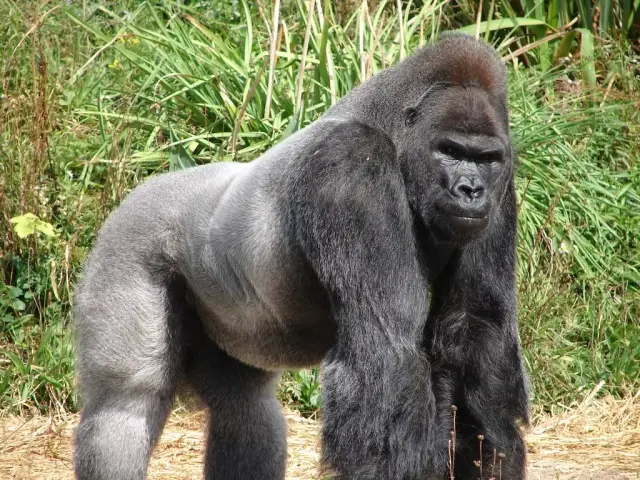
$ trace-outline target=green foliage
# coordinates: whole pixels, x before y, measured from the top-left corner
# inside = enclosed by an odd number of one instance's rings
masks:
[[[520,164],[517,172],[519,189],[522,199],[520,207],[520,247],[521,268],[521,278],[540,261],[530,255],[540,248],[546,254],[557,253],[557,247],[562,241],[571,246],[571,261],[566,265],[572,275],[589,281],[606,277],[615,285],[637,280],[640,267],[637,257],[633,258],[636,242],[629,230],[629,218],[638,227],[638,218],[633,211],[640,206],[640,196],[632,187],[638,180],[637,143],[628,126],[635,113],[624,105],[584,107],[588,95],[569,96],[555,91],[553,87],[561,84],[571,68],[532,75],[530,71],[519,68],[513,71],[511,86],[512,125],[520,158]],[[618,259],[623,263],[615,264]]]
[[[519,27],[544,26],[546,22],[533,18],[512,17],[514,18],[493,19],[479,22],[456,29],[457,32],[473,35],[477,31],[481,33],[493,32],[498,30],[507,29],[513,30]]]
[[[599,27],[580,19],[574,31],[549,39],[580,8],[593,8],[594,2],[485,2],[479,18],[476,2],[424,1],[404,4],[402,13],[385,1],[334,12],[332,2],[320,1],[310,16],[303,0],[283,1],[278,27],[277,58],[270,58],[269,30],[273,28],[271,11],[262,16],[253,2],[190,2],[189,7],[170,0],[95,2],[85,8],[56,2],[42,9],[32,3],[27,9],[11,0],[0,5],[0,40],[10,54],[2,58],[6,86],[0,99],[0,205],[4,213],[0,218],[0,407],[16,410],[74,409],[72,330],[69,315],[73,283],[102,220],[133,186],[149,174],[214,161],[250,161],[277,142],[313,121],[343,94],[446,29],[466,29],[484,36],[509,58],[511,121],[519,157],[517,174],[520,216],[518,245],[521,334],[538,408],[553,409],[570,404],[603,379],[606,391],[623,394],[640,380],[637,359],[640,352],[640,256],[637,237],[640,230],[639,103],[640,82],[626,41],[601,39],[602,30],[632,17],[632,1],[599,2]],[[317,369],[285,374],[279,396],[308,415],[318,409],[320,399]],[[602,20],[604,3],[613,14]]]
[[[528,20],[536,20],[544,22],[552,29],[560,29],[574,21],[580,27],[601,35],[626,37],[632,28],[635,20],[640,16],[640,0],[624,0],[620,1],[602,0],[522,0],[514,2],[501,1],[481,3],[482,16],[494,16],[498,18],[511,19],[518,16]],[[477,17],[478,2],[462,0],[459,4],[457,10],[459,18],[463,23],[474,23]]]
[[[294,372],[288,372],[283,376],[279,393],[280,398],[284,403],[297,409],[304,415],[311,415],[316,413],[321,406],[321,402],[319,378],[319,372],[317,368],[309,370],[302,370]]]
[[[51,290],[57,275],[55,260],[51,260],[47,267],[39,264],[33,265],[18,258],[12,258],[9,269],[5,262],[4,267],[15,275],[9,284],[0,282],[0,373],[0,406],[15,411],[24,412],[36,409],[43,411],[53,408],[60,411],[73,407],[75,400],[73,390],[73,342],[64,319],[67,299],[52,298],[52,293],[58,294],[57,290]]]
[[[42,233],[49,237],[54,237],[56,236],[53,225],[47,222],[42,221],[38,217],[31,213],[17,216],[10,219],[10,223],[14,224],[14,229],[19,238],[25,238],[38,232]]]

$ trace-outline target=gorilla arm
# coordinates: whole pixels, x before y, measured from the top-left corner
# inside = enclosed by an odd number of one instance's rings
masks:
[[[326,467],[346,479],[391,479],[422,478],[428,469],[434,448],[431,430],[435,411],[429,369],[420,346],[424,324],[427,316],[427,281],[421,274],[412,229],[412,218],[396,160],[395,148],[387,136],[378,130],[353,121],[336,123],[313,148],[313,155],[298,174],[294,191],[294,220],[297,239],[311,265],[327,289],[338,332],[337,343],[329,352],[324,365],[324,403],[323,458]]]
[[[487,234],[458,252],[442,275],[434,282],[432,307],[425,334],[426,346],[434,371],[434,394],[438,398],[441,438],[452,428],[450,404],[457,405],[458,442],[455,469],[456,476],[462,478],[474,478],[478,471],[469,452],[478,451],[477,434],[485,436],[484,459],[488,465],[493,459],[493,449],[505,454],[502,467],[503,477],[516,480],[524,478],[525,449],[517,422],[528,423],[528,387],[523,369],[518,338],[515,284],[515,258],[516,212],[514,186],[510,180],[499,210],[493,217]]]

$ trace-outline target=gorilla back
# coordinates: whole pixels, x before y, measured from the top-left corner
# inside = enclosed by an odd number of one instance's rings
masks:
[[[279,371],[323,363],[323,468],[344,479],[403,479],[444,478],[452,467],[448,462],[452,404],[457,406],[456,479],[477,477],[477,434],[484,434],[484,451],[504,453],[503,470],[506,479],[524,479],[525,453],[518,422],[528,423],[528,392],[519,346],[515,302],[515,200],[506,97],[506,72],[490,47],[467,36],[447,36],[353,90],[321,118],[249,164],[214,164],[158,176],[136,188],[102,227],[76,293],[75,310],[80,388],[84,406],[76,435],[75,469],[78,479],[142,479],[182,378],[190,383],[211,411],[205,458],[205,479],[284,479],[287,431],[274,393]]]

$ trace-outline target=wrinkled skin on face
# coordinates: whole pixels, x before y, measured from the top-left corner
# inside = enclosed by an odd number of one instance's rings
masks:
[[[412,209],[439,243],[461,245],[482,235],[490,224],[495,206],[499,203],[512,169],[512,158],[506,121],[507,115],[499,101],[484,90],[473,86],[451,86],[443,85],[426,93],[417,105],[407,107],[405,111],[405,133],[399,145],[399,156]]]

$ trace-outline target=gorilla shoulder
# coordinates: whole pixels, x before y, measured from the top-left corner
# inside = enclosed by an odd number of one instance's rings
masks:
[[[398,167],[396,148],[390,137],[382,130],[355,119],[343,120],[322,120],[311,126],[289,183],[288,200],[301,205],[310,203],[310,208],[332,209],[339,208],[340,204],[356,202],[370,206],[376,203],[371,190],[393,181],[400,189],[402,181]],[[379,189],[378,197],[384,193]]]

